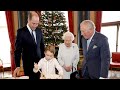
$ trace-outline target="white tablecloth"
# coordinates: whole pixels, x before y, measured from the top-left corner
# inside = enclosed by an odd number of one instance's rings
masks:
[[[16,77],[6,77],[2,79],[29,79],[29,77],[27,76],[22,76],[18,77],[14,78]]]
[[[40,77],[40,79],[62,79],[62,76],[55,74],[51,74],[47,75],[43,76],[45,77]]]

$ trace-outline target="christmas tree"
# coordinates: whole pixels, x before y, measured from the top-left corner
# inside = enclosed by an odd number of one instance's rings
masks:
[[[63,43],[62,37],[64,32],[66,32],[68,28],[66,25],[66,19],[64,15],[64,12],[58,11],[42,11],[41,14],[40,25],[39,26],[43,32],[45,46],[53,44],[52,45],[58,46],[60,43]]]

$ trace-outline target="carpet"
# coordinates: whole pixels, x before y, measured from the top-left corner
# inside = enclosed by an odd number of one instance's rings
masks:
[[[120,71],[118,71],[110,70],[108,74],[108,79],[120,79]]]

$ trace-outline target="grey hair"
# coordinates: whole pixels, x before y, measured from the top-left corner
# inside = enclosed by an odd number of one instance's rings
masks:
[[[85,20],[83,21],[82,21],[80,25],[87,25],[87,29],[90,30],[91,29],[95,30],[96,28],[94,22],[90,20]]]
[[[64,41],[66,36],[70,36],[72,41],[74,40],[74,36],[73,33],[72,33],[69,31],[68,31],[64,33],[62,38],[63,38]]]

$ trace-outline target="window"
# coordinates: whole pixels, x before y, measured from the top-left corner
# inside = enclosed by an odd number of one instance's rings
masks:
[[[118,42],[118,46],[119,44],[118,49],[119,53],[120,51],[120,31],[119,29],[119,33],[118,40],[119,38]]]
[[[101,33],[102,33],[108,37],[108,41],[110,46],[110,51],[112,52],[116,52],[116,36],[117,30],[116,26],[110,26],[108,27],[102,27]],[[109,30],[110,31],[108,31],[108,30]],[[109,35],[108,33],[109,32]]]
[[[102,22],[101,33],[102,33],[108,37],[108,40],[110,48],[110,52],[120,52],[120,29],[119,31],[120,23],[120,11],[103,11],[102,14]]]
[[[111,22],[119,21],[120,19],[120,11],[102,11],[102,23]]]
[[[0,59],[4,61],[3,62],[4,67],[10,67],[11,66],[10,55],[10,44],[8,32],[7,28],[7,24],[5,15],[5,11],[0,11]]]
[[[69,26],[68,15],[68,11],[60,11],[64,13],[66,20],[66,24],[68,28],[69,31]]]

